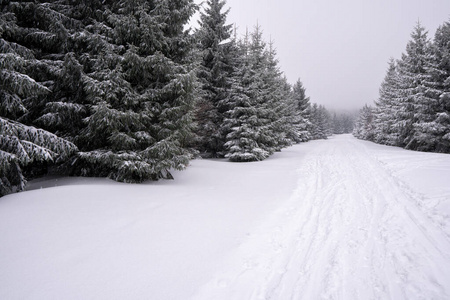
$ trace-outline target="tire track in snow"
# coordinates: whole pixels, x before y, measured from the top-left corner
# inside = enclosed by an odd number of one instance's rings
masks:
[[[215,278],[201,289],[194,299],[401,299],[450,299],[450,243],[446,235],[416,207],[415,195],[385,169],[381,163],[369,155],[358,141],[349,137],[337,138],[316,144],[305,158],[305,164],[299,167],[300,176],[298,186],[289,200],[282,206],[230,256],[224,267]]]

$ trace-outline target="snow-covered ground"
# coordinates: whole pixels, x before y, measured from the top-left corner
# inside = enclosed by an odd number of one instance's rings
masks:
[[[202,299],[450,299],[450,155],[414,152],[358,140],[348,135],[340,135],[325,141],[314,141],[288,148],[265,161],[254,163],[230,163],[224,160],[195,160],[187,170],[175,173],[175,180],[137,185],[123,184],[104,179],[68,178],[37,180],[31,183],[29,191],[0,198],[0,299]]]

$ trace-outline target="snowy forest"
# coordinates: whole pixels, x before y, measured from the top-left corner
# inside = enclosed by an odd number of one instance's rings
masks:
[[[50,173],[59,175],[105,177],[124,182],[140,182],[172,177],[170,170],[183,170],[193,157],[223,157],[235,162],[261,161],[283,148],[296,143],[325,138],[333,133],[348,130],[321,105],[312,104],[301,81],[290,85],[280,69],[274,44],[264,41],[261,27],[257,26],[243,37],[238,38],[233,26],[228,23],[224,0],[208,0],[202,10],[190,0],[78,1],[59,0],[55,1],[0,1],[0,196],[24,189],[27,180]],[[199,27],[193,31],[186,26],[198,9],[200,13]]]
[[[450,1],[384,1],[138,0],[0,0],[0,299],[77,299],[240,300],[258,299],[301,300],[328,299],[345,300],[378,299],[415,300],[421,299],[450,300],[450,17]],[[423,27],[436,29],[433,39]]]
[[[364,106],[360,113],[353,133],[356,137],[382,144],[401,147],[412,150],[446,153],[450,153],[450,22],[446,22],[437,29],[433,40],[429,40],[427,30],[418,22],[411,35],[411,40],[407,43],[406,51],[399,60],[391,59],[386,74],[379,91],[379,97],[374,106]]]

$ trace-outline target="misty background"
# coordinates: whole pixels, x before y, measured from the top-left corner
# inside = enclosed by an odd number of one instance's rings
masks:
[[[450,0],[379,0],[375,1],[365,0],[311,0],[307,1],[289,0],[227,0],[227,8],[231,8],[227,19],[229,24],[236,24],[238,38],[243,37],[247,29],[251,32],[257,23],[261,26],[266,42],[273,41],[278,55],[281,69],[292,85],[300,77],[312,102],[324,105],[331,110],[358,110],[365,104],[370,104],[378,98],[378,90],[387,70],[389,58],[400,59],[415,25],[419,22],[428,30],[428,37],[432,40],[437,27],[450,19]],[[198,13],[191,22],[192,26],[197,26]],[[202,4],[202,0],[196,0],[196,4]]]

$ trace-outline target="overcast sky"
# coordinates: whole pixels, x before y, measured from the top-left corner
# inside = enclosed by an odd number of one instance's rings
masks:
[[[277,51],[281,69],[287,77],[289,82],[294,83],[300,77],[312,102],[325,105],[328,109],[359,109],[366,103],[371,104],[378,96],[378,89],[385,75],[389,58],[399,59],[404,51],[413,29],[419,20],[428,31],[429,38],[433,38],[437,27],[450,20],[450,0],[227,0],[227,7],[231,9],[228,15],[228,23],[238,25],[238,35],[242,36],[248,27],[250,32],[258,21],[262,29],[266,41],[273,40]],[[197,4],[202,0],[195,0]]]

